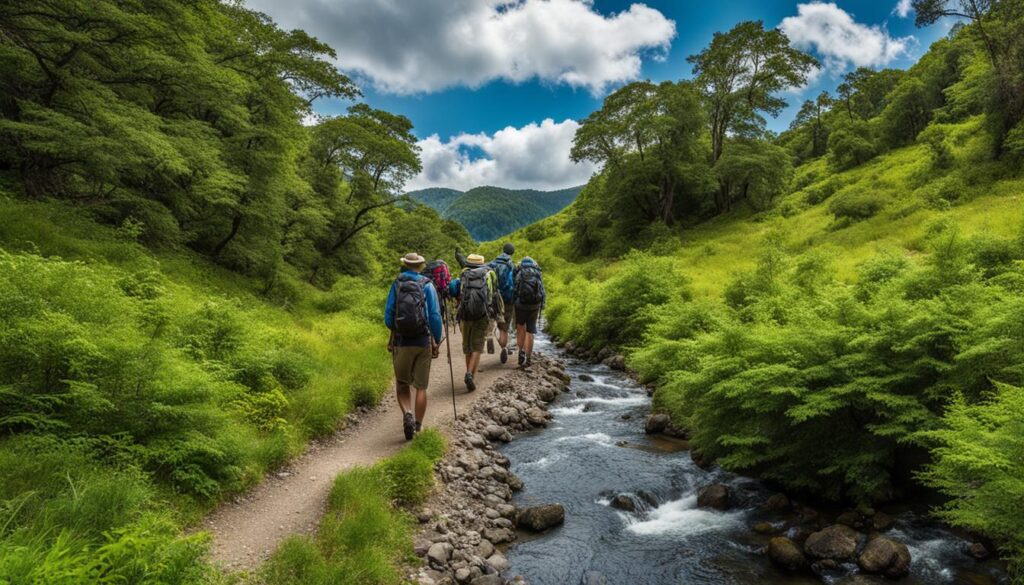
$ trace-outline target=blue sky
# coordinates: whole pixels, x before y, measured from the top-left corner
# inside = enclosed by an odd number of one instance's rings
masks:
[[[485,183],[513,187],[559,188],[584,182],[595,169],[590,165],[572,165],[567,154],[576,122],[598,107],[606,92],[632,79],[675,80],[692,75],[686,58],[708,45],[715,31],[726,31],[742,20],[762,20],[768,26],[782,28],[797,45],[818,57],[824,65],[810,85],[786,93],[791,108],[769,124],[773,130],[785,130],[801,101],[824,90],[833,91],[843,73],[859,65],[906,68],[915,62],[949,27],[915,28],[908,0],[815,2],[731,0],[724,2],[653,0],[638,3],[612,0],[248,0],[251,7],[266,12],[286,28],[302,27],[337,49],[339,67],[357,79],[370,105],[409,116],[420,139],[425,170],[408,187],[443,186],[466,188]],[[340,115],[349,104],[339,101],[321,101],[314,106],[320,115]]]

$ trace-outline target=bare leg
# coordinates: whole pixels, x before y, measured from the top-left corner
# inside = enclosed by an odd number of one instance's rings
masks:
[[[508,331],[506,326],[502,326],[500,330],[499,337],[499,345],[504,348],[507,348],[508,344],[509,336]]]
[[[422,389],[416,388],[416,394],[415,417],[417,422],[422,422],[424,418],[427,405],[427,393],[426,389]]]
[[[403,384],[396,384],[396,392],[399,405],[403,415],[410,410],[410,386]]]
[[[472,352],[468,358],[468,368],[471,373],[476,376],[480,361],[481,353],[477,352]]]

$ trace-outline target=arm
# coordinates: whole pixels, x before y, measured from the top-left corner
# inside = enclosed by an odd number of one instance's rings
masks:
[[[389,329],[393,331],[395,327],[394,319],[395,317],[395,285],[392,283],[387,299],[384,312],[384,323]]]
[[[428,322],[433,340],[435,344],[439,344],[442,338],[443,332],[443,324],[439,306],[439,302],[436,290],[433,284],[429,284],[424,287]]]
[[[461,249],[457,247],[455,251],[455,256],[458,263],[462,269],[467,268],[468,262],[466,256],[462,253]]]

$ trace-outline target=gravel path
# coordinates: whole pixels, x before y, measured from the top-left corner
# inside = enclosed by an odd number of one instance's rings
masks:
[[[214,561],[229,571],[252,570],[268,557],[286,536],[298,533],[309,534],[314,532],[324,511],[333,479],[340,472],[357,465],[367,465],[395,453],[406,443],[402,433],[400,412],[392,390],[378,407],[347,429],[310,445],[306,452],[285,469],[270,475],[251,491],[217,508],[196,528],[213,534],[212,553]],[[501,374],[514,368],[514,356],[510,356],[509,365],[500,364],[498,353],[483,356],[477,378],[477,391],[471,394],[466,392],[462,379],[465,370],[459,332],[453,328],[451,342],[456,388],[456,402],[460,416],[476,400],[489,392],[490,386]],[[441,355],[432,365],[425,426],[441,426],[449,424],[452,418],[451,389],[446,350],[442,343]]]

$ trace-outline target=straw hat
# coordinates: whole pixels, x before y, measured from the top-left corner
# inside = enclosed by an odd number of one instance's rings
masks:
[[[412,268],[420,267],[425,264],[426,261],[424,257],[415,252],[410,252],[401,258],[400,260],[403,265],[407,267]]]
[[[466,259],[468,263],[475,264],[485,264],[485,259],[482,255],[476,254],[470,254]]]

